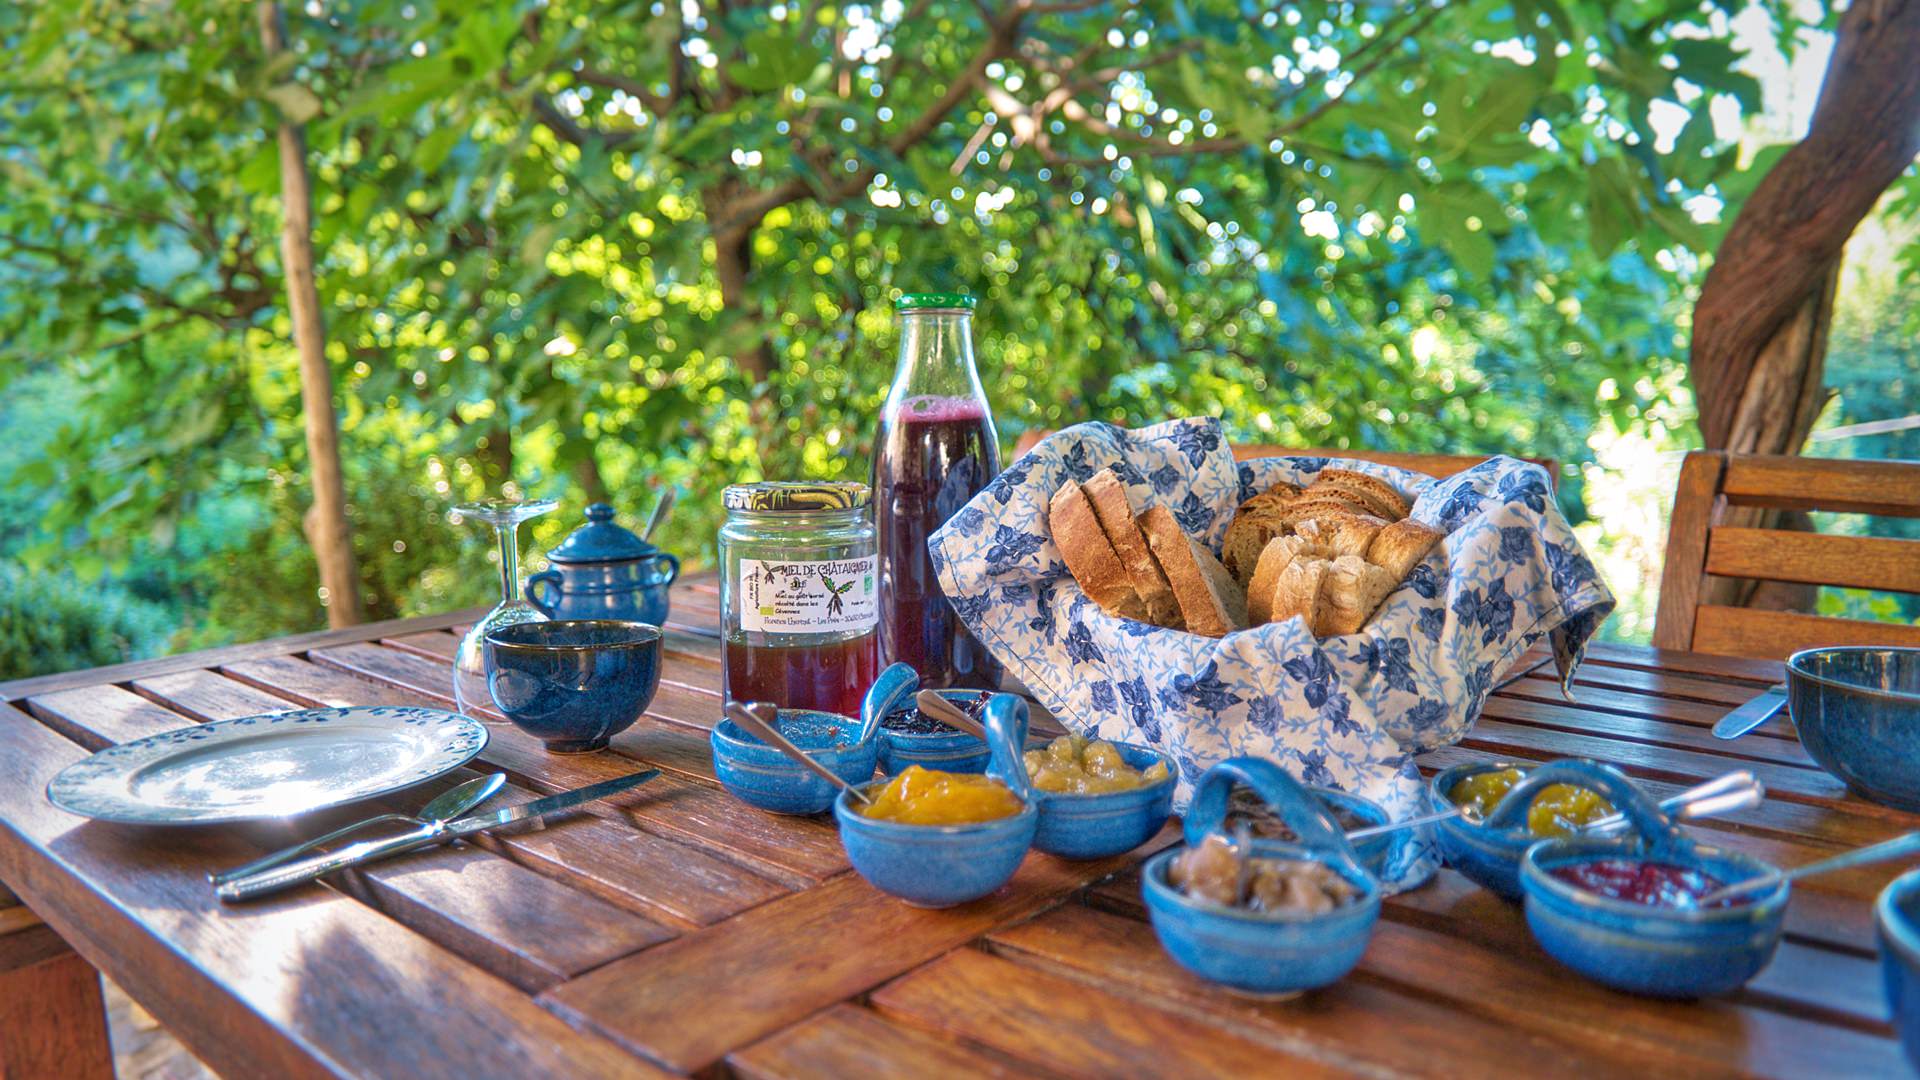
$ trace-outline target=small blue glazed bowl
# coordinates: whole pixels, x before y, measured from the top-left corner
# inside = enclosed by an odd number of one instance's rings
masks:
[[[1519,902],[1523,895],[1519,880],[1520,860],[1527,849],[1538,841],[1522,820],[1518,827],[1495,831],[1488,822],[1475,823],[1459,816],[1434,823],[1433,835],[1446,864],[1483,887],[1508,900]],[[1432,776],[1428,786],[1428,800],[1433,813],[1453,807],[1449,793],[1460,780],[1482,773],[1516,768],[1526,772],[1536,767],[1532,762],[1467,763],[1446,769]],[[1502,805],[1513,798],[1510,792]]]
[[[840,789],[739,727],[732,719],[724,719],[710,732],[710,744],[716,776],[729,793],[752,806],[778,814],[815,815],[831,807]],[[780,733],[848,783],[861,784],[873,778],[877,757],[877,739],[860,740],[860,723],[847,717],[821,711],[781,709],[777,712]]]
[[[933,770],[960,773],[980,773],[986,770],[991,755],[984,742],[969,734],[948,729],[925,735],[886,729],[884,719],[895,712],[913,707],[913,698],[919,688],[919,678],[913,666],[903,663],[896,663],[883,670],[862,701],[862,719],[877,715],[881,718],[878,733],[880,768],[890,775],[896,775],[912,764]],[[976,690],[941,690],[940,695],[959,706],[971,703],[981,692]]]
[[[1841,647],[1806,650],[1791,655],[1787,664],[1790,711],[1800,742],[1814,760],[1864,798],[1909,811],[1920,811],[1920,649]]]
[[[1909,871],[1893,881],[1879,894],[1875,908],[1884,989],[1891,1016],[1910,1064],[1920,1071],[1920,868]]]
[[[1308,786],[1307,790],[1324,804],[1334,818],[1336,826],[1349,830],[1387,824],[1391,818],[1388,812],[1376,802],[1359,795],[1321,786]],[[1377,878],[1384,878],[1383,872],[1397,843],[1413,838],[1414,830],[1404,829],[1349,841],[1362,865]],[[1256,823],[1253,827],[1255,839],[1273,839],[1290,843],[1287,837],[1264,836]],[[1237,808],[1230,799],[1229,824],[1232,820],[1232,812]]]
[[[999,726],[988,726],[993,759],[987,773],[1010,787],[1026,801],[1039,807],[1039,822],[1033,845],[1037,850],[1064,858],[1081,860],[1102,858],[1131,850],[1155,836],[1169,816],[1178,773],[1172,757],[1149,747],[1126,743],[1112,743],[1129,766],[1142,771],[1156,764],[1164,764],[1168,773],[1164,779],[1134,790],[1095,794],[1054,793],[1034,788],[1020,748],[1025,745],[1029,717],[1025,701],[1010,697],[1009,714]]]
[[[661,632],[655,625],[613,620],[528,622],[500,628],[485,636],[484,663],[491,701],[515,726],[542,740],[549,752],[582,753],[605,748],[611,736],[631,726],[651,704],[660,680]]]
[[[855,808],[850,793],[841,792],[833,804],[842,842],[855,871],[876,888],[914,906],[936,908],[952,906],[990,894],[1007,882],[1018,868],[1034,838],[1039,819],[1038,807],[1028,800],[1019,813],[990,821],[948,826],[910,824],[867,817]],[[984,720],[990,727],[1009,724],[1015,705],[1024,710],[1024,701],[1002,693],[989,704]],[[862,790],[873,791],[882,782],[874,781]]]
[[[1752,857],[1695,843],[1619,770],[1593,761],[1568,761],[1541,766],[1524,778],[1488,819],[1490,827],[1523,814],[1526,801],[1545,784],[1563,782],[1588,787],[1608,798],[1628,819],[1628,835],[1618,838],[1583,837],[1540,841],[1528,849],[1520,865],[1526,918],[1535,939],[1556,960],[1587,978],[1617,990],[1652,997],[1688,999],[1729,992],[1745,984],[1771,960],[1781,936],[1790,887],[1785,881],[1753,894],[1749,902],[1712,908],[1655,906],[1601,896],[1552,876],[1555,869],[1602,859],[1653,861],[1702,872],[1727,885],[1775,871],[1773,866]]]
[[[1247,783],[1272,805],[1300,839],[1297,844],[1266,840],[1253,842],[1254,857],[1316,860],[1324,863],[1359,889],[1359,896],[1349,905],[1302,919],[1222,907],[1185,896],[1168,880],[1168,866],[1184,846],[1157,853],[1142,867],[1143,894],[1157,938],[1175,961],[1194,974],[1244,993],[1266,996],[1286,995],[1334,983],[1350,971],[1364,953],[1381,910],[1380,883],[1361,864],[1336,823],[1310,792],[1279,767],[1260,759],[1244,757],[1221,762],[1201,777],[1183,826],[1187,845],[1197,845],[1222,826],[1233,784]]]

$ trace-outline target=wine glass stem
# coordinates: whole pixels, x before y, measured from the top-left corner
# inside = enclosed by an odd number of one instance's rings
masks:
[[[496,522],[496,530],[498,535],[502,601],[509,602],[518,597],[518,578],[517,523]]]

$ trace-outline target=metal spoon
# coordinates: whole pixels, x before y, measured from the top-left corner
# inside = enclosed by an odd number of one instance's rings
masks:
[[[813,758],[779,732],[776,725],[777,709],[771,703],[760,702],[745,704],[735,701],[726,703],[725,714],[746,730],[844,791],[863,804],[872,805],[872,799],[856,787]]]
[[[1684,819],[1729,812],[1758,804],[1764,797],[1764,788],[1748,770],[1737,770],[1685,790],[1660,802],[1661,809]],[[1399,821],[1361,828],[1346,833],[1350,841],[1464,816],[1478,821],[1465,805],[1456,805],[1447,809]],[[1625,816],[1617,813],[1599,819],[1585,827],[1582,832],[1604,832],[1625,824]],[[1719,796],[1729,796],[1729,800],[1709,802]],[[1711,810],[1703,813],[1701,808],[1711,805]]]
[[[670,512],[677,499],[678,486],[674,485],[663,492],[646,520],[641,535],[642,541],[649,541],[657,528]]]
[[[370,826],[391,822],[403,822],[419,826],[448,821],[461,817],[493,796],[505,785],[506,777],[502,772],[472,779],[448,789],[424,805],[417,815],[388,813],[353,823],[297,845],[282,849],[240,866],[208,875],[209,882],[217,886],[278,866],[318,847],[324,846]]]
[[[1902,857],[1909,854],[1920,853],[1920,831],[1915,831],[1875,844],[1855,849],[1821,860],[1784,871],[1778,870],[1713,890],[1699,897],[1696,904],[1706,906],[1731,897],[1745,894],[1783,882],[1790,882],[1804,877]]]
[[[958,706],[944,698],[936,690],[920,690],[915,697],[916,704],[921,712],[961,732],[986,741],[985,727]]]

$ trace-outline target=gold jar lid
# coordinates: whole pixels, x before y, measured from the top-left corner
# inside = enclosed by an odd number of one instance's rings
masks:
[[[860,509],[869,506],[871,493],[867,484],[850,481],[765,481],[727,486],[722,494],[725,509],[764,513],[814,513]]]

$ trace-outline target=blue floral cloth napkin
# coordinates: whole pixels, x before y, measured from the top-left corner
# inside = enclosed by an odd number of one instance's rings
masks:
[[[1546,472],[1535,464],[1500,456],[1445,480],[1369,462],[1291,456],[1235,463],[1217,420],[1196,417],[1132,431],[1094,422],[1058,431],[1005,470],[928,541],[940,584],[963,622],[1065,725],[1090,736],[1152,745],[1173,755],[1181,775],[1177,804],[1184,806],[1204,769],[1228,757],[1252,753],[1280,764],[1308,784],[1336,787],[1375,800],[1397,820],[1424,811],[1416,754],[1459,741],[1472,725],[1497,678],[1542,636],[1549,637],[1565,692],[1588,641],[1615,603],[1552,500]],[[1415,498],[1411,517],[1448,533],[1359,633],[1317,640],[1295,619],[1213,639],[1108,615],[1086,598],[1062,562],[1046,521],[1049,498],[1066,477],[1082,480],[1111,465],[1126,483],[1137,508],[1156,500],[1217,553],[1237,504],[1283,479],[1304,487],[1328,464],[1377,476]],[[1426,880],[1438,863],[1423,830],[1408,830],[1389,861],[1387,885],[1405,889]]]

